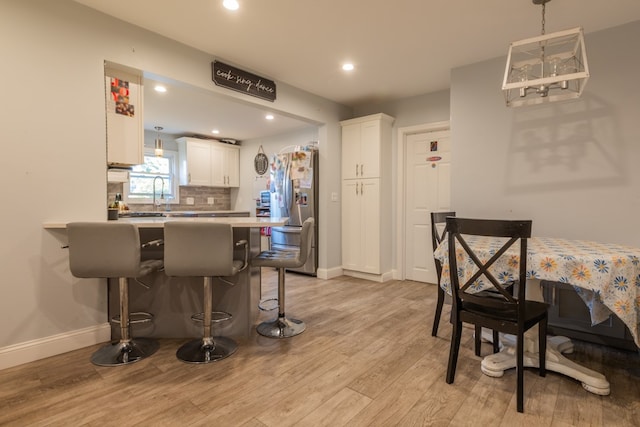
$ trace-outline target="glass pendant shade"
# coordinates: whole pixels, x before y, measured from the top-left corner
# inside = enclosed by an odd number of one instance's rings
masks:
[[[163,155],[163,143],[160,137],[160,133],[159,132],[164,128],[157,126],[155,128],[157,132],[157,137],[155,140],[155,147],[154,152],[156,157],[162,157]]]
[[[577,98],[581,95],[589,77],[589,73],[582,27],[543,35],[511,43],[509,49],[502,88],[504,93],[507,106],[513,106],[532,105],[561,100]]]

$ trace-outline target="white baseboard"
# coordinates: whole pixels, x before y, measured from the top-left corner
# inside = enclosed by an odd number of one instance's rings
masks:
[[[21,343],[2,348],[0,348],[0,370],[23,364],[100,343],[110,341],[111,337],[111,328],[108,322],[101,324],[81,329]]]
[[[391,271],[381,274],[373,274],[356,271],[350,270],[344,270],[343,273],[345,276],[349,276],[367,280],[383,283],[388,281],[393,280],[393,275]]]
[[[326,269],[320,269],[320,267],[317,271],[317,277],[321,279],[328,280],[343,275],[343,271],[341,267],[334,267],[336,268]]]

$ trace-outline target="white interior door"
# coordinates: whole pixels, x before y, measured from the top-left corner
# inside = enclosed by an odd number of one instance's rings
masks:
[[[450,130],[442,130],[409,135],[406,139],[405,160],[405,241],[405,279],[423,282],[437,283],[431,239],[430,213],[436,211],[443,211],[450,210],[451,177],[450,168]]]

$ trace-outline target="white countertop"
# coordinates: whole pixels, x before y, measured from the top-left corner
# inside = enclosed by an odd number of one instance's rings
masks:
[[[164,228],[164,223],[170,221],[193,222],[205,222],[229,224],[233,227],[240,228],[267,227],[283,226],[289,218],[283,217],[278,218],[266,217],[144,217],[142,218],[122,218],[112,221],[105,220],[97,222],[124,222],[134,224],[141,228]],[[71,221],[51,221],[43,224],[44,229],[66,229],[66,225]]]

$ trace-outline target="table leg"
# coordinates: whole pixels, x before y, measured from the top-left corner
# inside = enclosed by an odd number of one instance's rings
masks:
[[[592,393],[600,395],[610,395],[610,385],[604,375],[580,365],[564,357],[562,353],[573,353],[573,345],[567,337],[547,337],[546,369],[571,377],[581,382],[584,389]],[[500,352],[485,357],[481,364],[481,370],[485,375],[493,377],[501,377],[507,369],[516,368],[516,340],[514,335],[501,335],[500,339],[503,347]],[[534,327],[525,334],[524,366],[539,368],[537,327]],[[538,279],[527,282],[527,299],[543,301]],[[490,332],[486,337],[483,332],[483,338],[491,340]]]

